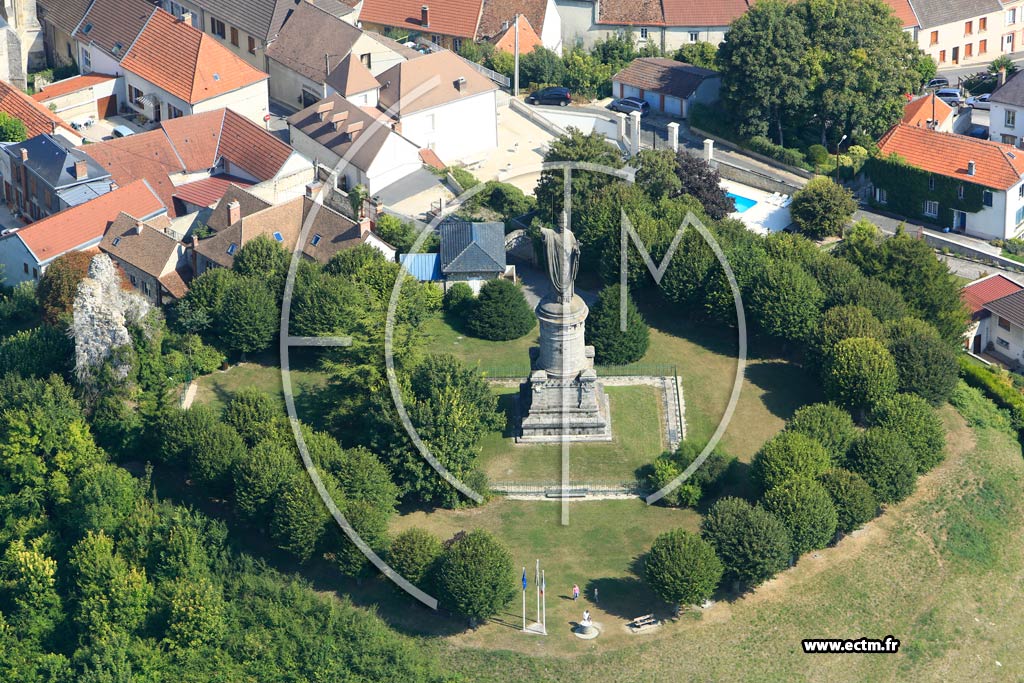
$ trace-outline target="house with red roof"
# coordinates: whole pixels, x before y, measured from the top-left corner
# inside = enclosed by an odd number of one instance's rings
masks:
[[[933,93],[912,100],[905,105],[902,119],[903,123],[911,126],[928,128],[943,132],[953,132],[956,110],[938,97]]]
[[[39,135],[57,135],[74,146],[82,143],[82,138],[61,116],[50,110],[44,103],[39,102],[8,82],[0,80],[0,111],[20,120],[25,124],[27,134],[29,138]]]
[[[999,272],[977,280],[963,287],[961,291],[961,298],[971,315],[970,326],[964,337],[964,344],[967,349],[976,354],[995,350],[1004,353],[1009,350],[1015,337],[1024,337],[1019,329],[1013,335],[1013,316],[1006,304],[1011,300],[1002,301],[995,307],[1005,315],[994,314],[988,307],[992,303],[1021,291],[1024,287]],[[1024,318],[1019,325],[1024,325]]]
[[[872,201],[876,206],[906,217],[932,223],[950,230],[988,240],[1016,238],[1024,232],[1024,151],[1005,144],[899,123],[879,139],[879,153],[865,165],[865,172],[872,184]]]
[[[148,220],[166,213],[166,208],[155,191],[144,181],[140,180],[114,190],[86,202],[47,217],[0,238],[0,257],[6,285],[11,286],[27,281],[38,281],[49,264],[61,255],[73,251],[84,251],[97,248],[108,228],[122,212],[140,220]]]

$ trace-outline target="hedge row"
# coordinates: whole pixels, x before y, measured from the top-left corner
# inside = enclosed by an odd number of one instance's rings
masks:
[[[978,364],[966,356],[960,356],[958,360],[960,364],[960,373],[967,384],[981,390],[1001,407],[1008,410],[1015,429],[1024,431],[1024,395],[1015,387],[1005,375]]]

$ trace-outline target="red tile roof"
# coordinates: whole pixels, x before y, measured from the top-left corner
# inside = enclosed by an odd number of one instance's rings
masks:
[[[215,205],[224,195],[232,184],[242,187],[250,187],[254,183],[232,176],[213,176],[208,178],[177,186],[172,193],[174,197],[195,206],[208,207]]]
[[[267,79],[267,74],[255,68],[223,46],[214,38],[178,20],[164,10],[158,10],[146,26],[121,62],[124,68],[192,105]]]
[[[955,110],[946,103],[932,94],[912,101],[905,106],[902,122],[909,125],[925,127],[933,117],[933,101],[934,103],[934,119],[940,123],[946,120]]]
[[[46,86],[40,91],[31,96],[38,102],[44,102],[64,95],[82,90],[117,78],[116,76],[99,73],[91,73],[83,75],[76,76],[52,83]]]
[[[597,24],[663,26],[665,22],[663,9],[660,0],[604,0],[598,4]]]
[[[216,162],[223,119],[223,110],[217,110],[161,121],[161,128],[176,150],[185,168],[189,173],[211,168]]]
[[[427,148],[423,148],[419,150],[419,156],[422,162],[438,170],[443,170],[447,167],[438,156],[434,150]]]
[[[520,54],[526,54],[531,52],[537,47],[542,47],[543,43],[526,16],[521,16],[519,23],[519,46]],[[516,38],[515,25],[511,24],[509,28],[498,33],[493,40],[495,49],[514,54]]]
[[[112,179],[120,185],[124,186],[138,180],[146,180],[167,207],[171,214],[175,215],[172,198],[174,186],[168,176],[183,172],[181,161],[165,135],[159,129],[79,147],[111,174]]]
[[[901,123],[893,127],[879,140],[879,151],[882,156],[897,155],[910,165],[932,173],[999,190],[1008,190],[1018,183],[1024,175],[1024,151],[1005,144],[911,126]],[[975,175],[968,175],[968,161],[975,161]]]
[[[22,228],[16,235],[32,253],[39,263],[43,263],[89,243],[100,240],[110,224],[123,212],[140,219],[146,218],[164,211],[164,204],[144,181],[140,180],[119,188],[85,203],[65,210]]]
[[[701,27],[711,27],[728,26],[732,21],[741,16],[748,10],[748,4],[746,0],[663,0],[664,16],[664,23],[668,26]]]
[[[478,30],[478,38],[492,38],[505,31],[504,25],[506,21],[511,26],[514,22],[515,16],[520,15],[532,26],[542,31],[546,16],[547,0],[484,0],[482,12]],[[521,19],[520,28],[521,33],[523,28]]]
[[[48,108],[6,81],[0,81],[0,111],[20,120],[24,123],[29,138],[42,134],[53,134],[58,126],[78,136],[77,132]]]
[[[273,178],[292,155],[292,148],[257,124],[230,109],[223,109],[223,120],[220,131],[220,139],[218,149],[218,157],[226,158],[232,166],[240,167],[261,181]]]
[[[432,3],[424,0],[364,0],[360,16],[361,23],[403,28],[420,32],[427,35],[432,34],[470,38],[475,38],[482,10],[483,0],[446,0]],[[421,25],[421,7],[428,5],[428,26]]]
[[[890,7],[895,15],[900,19],[903,28],[908,28],[915,27],[920,25],[918,18],[909,0],[884,0]]]
[[[972,314],[976,314],[983,310],[984,305],[995,300],[1024,289],[1021,285],[1000,274],[995,274],[979,280],[964,286],[960,294],[962,299]]]

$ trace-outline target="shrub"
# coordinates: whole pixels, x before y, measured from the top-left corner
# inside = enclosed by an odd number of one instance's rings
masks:
[[[820,481],[832,500],[837,512],[837,530],[843,533],[848,533],[868,522],[875,517],[878,511],[878,501],[873,491],[860,475],[844,469],[837,469],[828,470],[820,477]]]
[[[816,166],[826,164],[830,159],[830,155],[826,147],[819,144],[815,144],[808,147],[807,158],[810,163]]]
[[[621,330],[621,322],[620,297],[624,294],[617,283],[606,287],[600,293],[596,304],[589,314],[585,331],[588,344],[593,344],[597,363],[613,365],[626,364],[640,360],[646,353],[649,343],[649,329],[631,297],[627,293],[626,320],[626,331]]]
[[[677,529],[658,535],[644,561],[644,575],[651,588],[665,601],[675,606],[687,604],[700,604],[709,598],[718,586],[725,568],[709,543],[696,534],[681,529]]]
[[[804,156],[799,150],[786,148],[776,144],[767,138],[762,136],[755,136],[747,140],[746,146],[753,151],[788,165],[803,168],[807,168]]]
[[[388,553],[388,562],[392,568],[413,584],[423,586],[426,579],[435,566],[443,550],[441,542],[434,534],[420,528],[414,527],[399,534],[392,540]]]
[[[903,437],[915,458],[918,472],[926,472],[942,461],[945,444],[945,430],[942,421],[933,407],[921,397],[913,394],[897,394],[878,403],[872,411],[870,418],[872,425],[889,429]]]
[[[828,452],[833,463],[843,463],[849,448],[858,433],[849,413],[835,404],[827,403],[818,403],[805,406],[797,410],[787,424],[786,429],[806,435],[818,441]]]
[[[889,335],[888,348],[895,361],[899,378],[899,390],[920,395],[933,405],[939,405],[948,399],[957,381],[958,367],[956,355],[950,345],[942,339],[934,327],[913,317],[892,322],[888,325]]]
[[[686,507],[696,506],[701,499],[715,495],[720,488],[724,477],[734,459],[716,450],[711,452],[704,461],[681,485],[661,499],[665,504]],[[653,473],[648,477],[647,486],[656,492],[674,480],[693,463],[703,450],[702,446],[692,441],[682,441],[675,452],[661,454],[653,463]]]
[[[36,289],[36,297],[43,312],[44,321],[53,324],[63,315],[71,312],[79,283],[87,276],[92,257],[87,252],[71,251],[55,259],[49,266],[41,278]]]
[[[978,389],[960,380],[949,401],[967,421],[971,427],[991,428],[1006,432],[1013,432],[1012,422],[1007,411],[998,407]]]
[[[447,170],[462,189],[463,191],[467,191],[480,183],[480,182],[470,171],[457,167],[449,167]]]
[[[829,360],[824,377],[825,392],[829,398],[850,409],[862,411],[868,410],[878,402],[896,391],[898,376],[894,360],[889,352],[878,340],[869,338],[854,338],[843,340],[837,343]]]
[[[800,232],[814,239],[820,239],[831,236],[841,236],[843,229],[851,219],[857,208],[857,204],[850,191],[834,182],[831,178],[819,176],[809,181],[805,187],[794,193],[790,208],[793,222]]]
[[[796,478],[783,483],[769,490],[765,495],[763,501],[765,509],[776,515],[792,536],[792,548],[794,555],[799,556],[808,551],[824,547],[833,539],[838,523],[837,510],[827,492],[821,484],[814,480],[803,478]]]
[[[766,491],[794,477],[816,478],[833,465],[827,450],[816,440],[799,432],[787,430],[778,434],[766,443],[756,455],[752,463],[752,477]]]
[[[463,282],[456,282],[445,291],[442,302],[442,307],[444,311],[458,320],[463,321],[470,315],[472,307],[475,302],[475,296],[470,286]]]
[[[468,331],[476,337],[492,340],[510,340],[520,338],[532,330],[536,324],[536,316],[528,305],[520,287],[508,280],[499,278],[486,282],[482,287],[467,323]]]
[[[471,626],[475,626],[477,621],[492,617],[508,605],[517,593],[518,578],[512,564],[512,557],[507,548],[486,531],[476,530],[467,533],[461,533],[448,543],[441,557],[437,573],[439,591],[444,605],[449,609],[470,619]]]
[[[838,341],[851,338],[872,338],[884,342],[886,338],[885,328],[869,309],[858,305],[843,305],[827,309],[824,314],[819,335],[819,347],[822,357],[829,357]]]
[[[981,390],[998,405],[1008,411],[1014,428],[1019,430],[1024,428],[1024,396],[1012,385],[1005,372],[992,370],[973,361],[968,356],[959,356],[960,374],[967,384]]]
[[[865,431],[854,444],[851,450],[849,460],[849,469],[861,475],[871,487],[879,501],[883,503],[894,503],[903,500],[913,492],[916,482],[917,462],[906,441],[901,435],[891,430],[880,427],[873,427]]]
[[[726,577],[748,587],[755,587],[786,568],[792,553],[790,533],[778,518],[761,507],[752,506],[746,501],[732,496],[719,500],[710,508],[702,521],[701,530],[702,537],[712,546],[723,564]]]

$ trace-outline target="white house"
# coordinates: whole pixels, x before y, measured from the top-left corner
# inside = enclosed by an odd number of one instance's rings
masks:
[[[376,77],[381,85],[378,108],[391,113],[400,124],[402,135],[421,147],[431,149],[446,163],[479,159],[497,147],[497,86],[472,68],[465,60],[450,51],[440,51],[396,65]]]
[[[1024,289],[982,304],[984,311],[988,313],[988,317],[981,321],[979,327],[987,327],[985,338],[979,342],[983,351],[994,355],[998,358],[1018,367],[1024,366]]]
[[[998,87],[992,94],[990,99],[989,132],[990,139],[1019,147],[1024,146],[1024,80],[1019,74],[1015,74]]]
[[[562,21],[555,0],[484,0],[477,31],[477,40],[492,40],[512,27],[517,15],[522,15],[529,25],[531,31],[535,32],[542,45],[560,55],[563,49],[563,38]]]
[[[976,355],[998,349],[1002,352],[1008,351],[1012,339],[1020,339],[1020,332],[1013,333],[1012,323],[1004,317],[996,316],[993,321],[993,314],[986,306],[991,303],[1020,291],[1024,288],[1002,274],[997,273],[982,278],[963,287],[961,291],[961,298],[971,314],[971,322],[968,330],[964,336],[964,346]],[[1003,305],[997,305],[1001,310]]]

